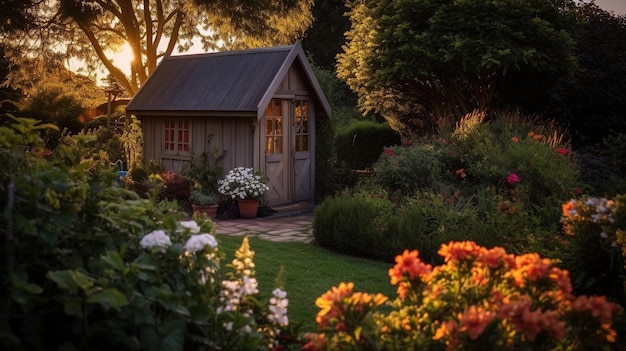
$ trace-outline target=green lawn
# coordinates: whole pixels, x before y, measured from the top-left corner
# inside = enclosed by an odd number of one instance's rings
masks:
[[[319,310],[315,305],[315,299],[331,288],[342,282],[354,282],[356,291],[362,291],[370,293],[381,293],[390,298],[394,298],[396,289],[389,284],[388,269],[392,267],[393,263],[385,263],[341,255],[311,244],[297,243],[279,243],[251,237],[250,242],[251,249],[255,252],[256,276],[259,282],[259,290],[265,300],[275,287],[281,287],[287,291],[289,302],[289,317],[291,325],[303,322],[300,332],[316,331],[315,316]],[[241,243],[242,237],[223,235],[217,235],[218,242],[227,256],[226,262],[231,263],[235,251]]]

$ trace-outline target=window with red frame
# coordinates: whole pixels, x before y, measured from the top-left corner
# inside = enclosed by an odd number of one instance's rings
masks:
[[[164,127],[164,152],[170,154],[188,154],[191,148],[191,122],[188,120],[165,120]]]

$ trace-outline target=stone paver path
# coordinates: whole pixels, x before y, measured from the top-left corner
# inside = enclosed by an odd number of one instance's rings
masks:
[[[300,242],[309,243],[313,242],[312,227],[313,213],[304,213],[300,214],[287,216],[277,215],[253,219],[236,219],[224,220],[218,219],[214,221],[216,228],[216,234],[221,234],[241,236],[248,234],[250,236],[255,236],[263,239],[280,242]]]

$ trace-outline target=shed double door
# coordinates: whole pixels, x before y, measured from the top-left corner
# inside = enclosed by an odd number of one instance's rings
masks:
[[[297,98],[290,99],[272,99],[265,112],[265,173],[268,178],[270,190],[267,194],[268,205],[276,205],[312,199],[313,195],[312,149],[310,103],[305,97]]]

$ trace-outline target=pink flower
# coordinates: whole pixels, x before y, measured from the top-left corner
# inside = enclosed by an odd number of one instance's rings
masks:
[[[396,156],[393,150],[389,149],[384,149],[383,153],[392,157],[395,157]]]
[[[508,175],[506,180],[509,185],[514,185],[520,182],[520,177],[516,174],[512,172]]]

